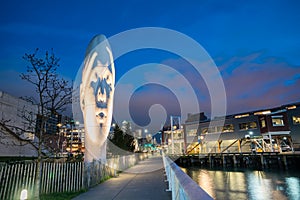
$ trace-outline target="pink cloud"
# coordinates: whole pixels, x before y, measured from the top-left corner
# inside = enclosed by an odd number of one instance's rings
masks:
[[[226,90],[227,100],[227,113],[230,114],[272,107],[300,101],[300,95],[298,87],[300,82],[300,66],[293,66],[281,59],[273,57],[265,57],[263,52],[255,52],[250,54],[242,56],[235,56],[228,59],[226,58],[216,58],[215,60],[221,63],[218,67],[222,76]],[[184,76],[188,77],[188,79],[193,86],[198,96],[201,105],[205,112],[210,113],[210,96],[206,85],[202,78],[199,74],[195,74],[195,71],[191,70],[191,66],[186,62],[181,59],[165,60],[163,63],[179,70]]]
[[[300,100],[300,93],[297,93],[299,80],[295,75],[300,74],[300,67],[290,65],[286,62],[277,58],[269,57],[265,57],[260,53],[255,53],[242,57],[234,57],[224,63],[219,67],[223,75],[223,79],[225,84],[228,101],[228,112],[233,113],[250,110],[255,110],[261,108],[267,108],[293,102]]]

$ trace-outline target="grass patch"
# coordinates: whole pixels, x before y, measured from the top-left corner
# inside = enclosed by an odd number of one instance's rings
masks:
[[[113,177],[111,176],[107,176],[103,177],[100,181],[100,183],[102,183],[111,178]]]
[[[58,193],[46,194],[42,194],[40,197],[41,200],[70,200],[75,197],[82,193],[86,192],[88,190],[79,190],[81,191],[73,192]]]

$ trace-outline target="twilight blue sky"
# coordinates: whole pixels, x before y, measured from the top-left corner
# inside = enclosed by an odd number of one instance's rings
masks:
[[[18,74],[25,71],[26,64],[22,59],[24,53],[33,52],[37,47],[44,51],[53,48],[57,56],[61,58],[61,66],[59,70],[62,76],[74,81],[78,69],[82,63],[87,45],[93,36],[100,33],[109,37],[126,30],[141,27],[162,27],[172,29],[187,35],[202,45],[214,60],[220,71],[225,85],[227,95],[228,113],[234,113],[281,105],[300,101],[300,94],[299,90],[300,76],[300,2],[288,0],[279,1],[257,0],[234,1],[230,0],[167,1],[163,0],[145,1],[133,0],[123,1],[66,1],[43,1],[35,0],[19,1],[1,1],[0,15],[0,90],[19,96],[25,95],[32,89],[18,78]],[[116,63],[116,75],[117,79],[134,66],[151,62],[183,67],[186,63],[181,59],[167,53],[153,50],[146,50],[131,53],[127,56],[121,57]],[[157,101],[157,96],[150,92],[158,86],[139,89],[132,102],[135,108],[143,108],[145,103],[149,105]],[[203,106],[202,110],[209,113],[209,96],[204,84],[199,84],[200,80],[194,80],[196,85],[195,90]],[[164,102],[173,95],[166,92],[160,95],[160,102]],[[142,114],[135,113],[138,119]],[[178,105],[176,100],[173,105]]]

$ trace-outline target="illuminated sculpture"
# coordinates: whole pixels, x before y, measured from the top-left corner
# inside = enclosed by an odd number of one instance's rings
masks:
[[[112,52],[109,44],[104,35],[98,35],[92,39],[87,48],[85,58],[82,74],[82,81],[80,87],[80,105],[83,115],[85,130],[85,162],[91,162],[94,160],[100,160],[102,163],[106,161],[106,140],[109,133],[112,119],[113,103],[115,76],[115,71]]]

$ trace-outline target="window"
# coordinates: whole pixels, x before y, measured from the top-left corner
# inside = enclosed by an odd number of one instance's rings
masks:
[[[300,116],[294,116],[292,117],[293,121],[293,124],[299,125],[300,123]]]
[[[236,115],[235,118],[239,118],[248,117],[250,115],[248,114],[243,114],[241,115]]]
[[[240,123],[239,126],[240,130],[241,130],[256,129],[257,127],[257,123],[255,122],[248,122],[244,123]]]
[[[281,115],[277,116],[272,116],[272,125],[275,126],[284,126],[283,116]]]
[[[249,125],[249,129],[256,129],[257,127],[257,123],[255,122],[250,122]]]
[[[196,129],[192,129],[188,131],[188,136],[196,136],[197,134],[197,130]]]
[[[267,127],[266,126],[266,122],[264,118],[261,118],[260,121],[261,128]]]
[[[186,130],[187,136],[196,136],[197,135],[197,131],[199,124],[192,124],[194,125],[190,125],[186,126]]]
[[[227,124],[229,125],[224,125],[222,132],[234,132],[234,128],[233,124]]]

